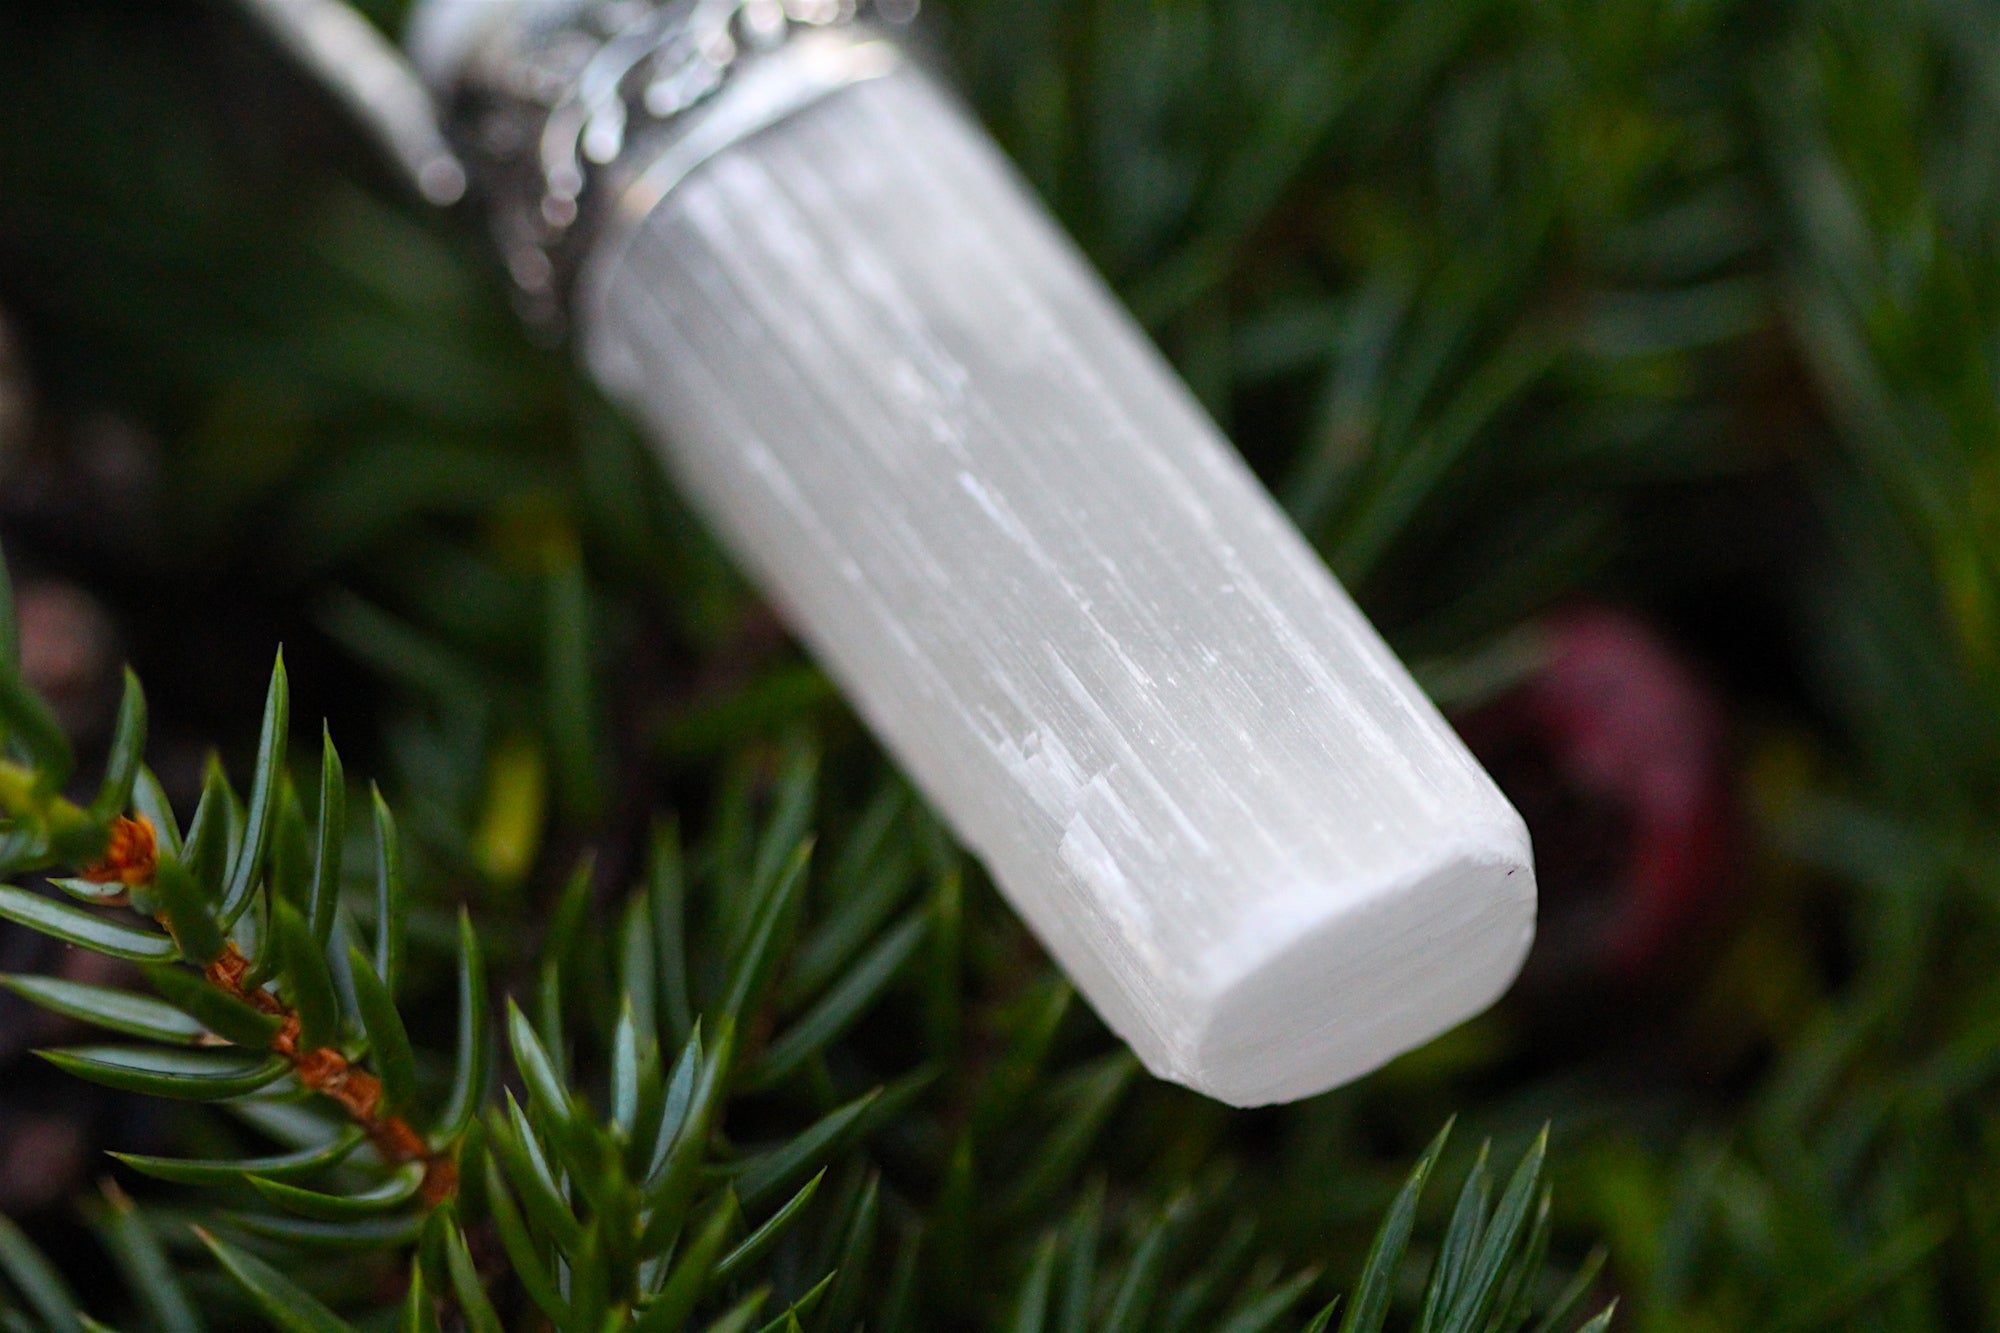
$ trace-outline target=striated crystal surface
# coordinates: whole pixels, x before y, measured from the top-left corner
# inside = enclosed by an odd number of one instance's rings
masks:
[[[592,278],[580,334],[597,375],[647,426],[676,477],[1106,1021],[1161,1075],[1238,1105],[1293,1099],[1353,1078],[1479,1011],[1511,981],[1532,935],[1535,895],[1524,825],[1144,337],[976,126],[922,74],[907,67],[824,100],[698,166],[658,202]]]

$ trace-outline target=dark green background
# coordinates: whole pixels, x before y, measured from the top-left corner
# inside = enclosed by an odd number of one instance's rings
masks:
[[[1042,1154],[1004,1136],[962,1177],[934,1143],[913,1149],[908,1188],[967,1219],[961,1250],[940,1250],[928,1299],[936,1319],[995,1328],[1041,1227],[1099,1176],[1134,1211],[1192,1188],[1216,1237],[1247,1218],[1258,1247],[1351,1273],[1370,1220],[1420,1144],[1453,1112],[1508,1153],[1552,1122],[1563,1266],[1608,1241],[1622,1326],[1641,1330],[2000,1328],[2000,12],[1977,4],[1722,0],[936,0],[922,30],[941,62],[1388,636],[1462,713],[1505,702],[1535,670],[1552,609],[1612,604],[1680,664],[1727,735],[1727,764],[1712,778],[1739,813],[1727,882],[1687,886],[1711,906],[1666,957],[1634,970],[1590,955],[1587,933],[1572,920],[1619,899],[1633,813],[1511,769],[1527,789],[1556,937],[1584,940],[1495,1012],[1361,1084],[1299,1107],[1235,1115],[1136,1076],[1084,1015],[1064,1020],[1059,1067],[1022,1094],[1070,1129],[1071,1168],[1045,1192],[1005,1197],[1010,1154]],[[523,931],[581,847],[625,875],[651,811],[671,806],[700,828],[718,793],[761,780],[773,738],[803,725],[828,738],[824,824],[833,834],[881,765],[824,682],[786,643],[565,356],[520,334],[474,228],[403,198],[337,109],[226,5],[13,2],[0,12],[0,304],[35,409],[0,452],[0,535],[27,576],[86,589],[156,698],[156,768],[186,786],[208,741],[252,738],[262,675],[280,639],[293,663],[297,718],[326,716],[403,808],[441,897],[470,896]],[[965,1060],[1044,968],[984,885],[969,889]]]

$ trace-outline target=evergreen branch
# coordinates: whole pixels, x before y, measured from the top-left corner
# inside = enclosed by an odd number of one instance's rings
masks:
[[[119,815],[108,820],[105,859],[83,870],[86,881],[122,883],[140,904],[155,896],[164,902],[153,918],[182,942],[182,956],[205,964],[200,976],[216,993],[276,1022],[267,1048],[286,1063],[302,1085],[337,1104],[372,1143],[386,1164],[419,1163],[422,1167],[421,1198],[432,1205],[449,1197],[456,1189],[456,1170],[451,1151],[431,1148],[408,1122],[389,1108],[381,1076],[355,1066],[336,1046],[315,1039],[332,1035],[331,995],[318,949],[297,949],[299,934],[289,941],[292,990],[312,993],[305,1012],[261,987],[247,984],[253,966],[234,941],[225,940],[206,906],[193,894],[177,888],[161,893],[162,886],[179,886],[184,872],[177,861],[160,859],[154,827],[146,817]],[[282,663],[274,674],[273,707],[281,716],[284,702]],[[377,981],[369,1003],[379,1020],[387,998]],[[51,1053],[51,1057],[79,1072],[78,1057]],[[275,776],[260,778],[260,790],[275,790]],[[279,903],[276,910],[284,920],[290,905]],[[267,727],[266,754],[274,750]]]
[[[325,945],[289,901],[264,902],[273,892],[271,828],[276,823],[289,709],[289,689],[281,654],[272,672],[251,798],[240,835],[230,836],[234,802],[219,768],[213,765],[181,859],[174,830],[164,839],[149,813],[124,813],[139,781],[145,710],[143,692],[131,676],[100,799],[86,810],[56,792],[70,759],[44,732],[46,710],[10,668],[0,668],[0,694],[10,699],[7,738],[44,766],[0,759],[0,814],[17,841],[38,848],[42,865],[89,856],[72,884],[101,886],[87,908],[66,905],[0,885],[0,915],[75,945],[156,965],[150,974],[166,1005],[45,980],[11,979],[15,992],[55,1010],[137,1035],[180,1042],[190,1034],[162,1011],[183,1014],[197,1029],[193,1039],[268,1051],[273,1058],[245,1065],[228,1058],[100,1049],[43,1052],[54,1063],[84,1078],[159,1095],[208,1100],[240,1094],[287,1073],[340,1108],[389,1167],[416,1164],[422,1178],[413,1195],[432,1206],[456,1193],[456,1141],[429,1144],[399,1111],[414,1089],[413,1058],[386,982],[365,966],[356,970],[362,1026],[378,1070],[361,1069],[337,1044],[342,1015],[329,978]],[[401,874],[392,818],[377,796],[380,904],[376,960],[393,969],[402,929]],[[263,945],[270,957],[254,960],[228,932],[249,908],[263,903],[276,926]],[[156,936],[98,913],[129,907],[167,932]],[[330,897],[330,843],[323,827],[319,896]],[[337,778],[339,766],[328,745],[327,773]],[[261,983],[267,974],[277,978],[276,993]],[[165,804],[149,797],[154,812],[166,816]],[[196,971],[168,966],[178,957]]]

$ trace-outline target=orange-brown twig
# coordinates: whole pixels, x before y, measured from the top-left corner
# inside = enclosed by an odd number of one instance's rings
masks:
[[[109,824],[106,848],[101,859],[84,868],[80,877],[98,883],[121,883],[128,889],[150,885],[157,869],[157,836],[151,821],[143,816],[132,818],[118,815]]]
[[[245,984],[251,963],[231,942],[203,973],[209,984],[260,1011],[281,1019],[269,1048],[290,1063],[301,1083],[336,1102],[368,1137],[384,1160],[392,1164],[422,1162],[425,1171],[419,1197],[433,1205],[453,1196],[457,1187],[457,1165],[450,1153],[434,1151],[406,1120],[383,1109],[381,1080],[367,1071],[356,1067],[338,1050],[329,1046],[300,1049],[301,1023],[296,1011],[262,987]],[[112,821],[106,855],[83,872],[83,877],[102,883],[120,882],[133,889],[151,883],[158,862],[155,828],[145,817],[119,817]]]

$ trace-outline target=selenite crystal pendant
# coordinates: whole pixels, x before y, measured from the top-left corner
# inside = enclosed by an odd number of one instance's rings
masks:
[[[412,44],[441,98],[531,318],[565,320],[597,378],[643,424],[675,477],[1109,1025],[1160,1075],[1239,1106],[1294,1099],[1356,1077],[1486,1007],[1515,975],[1532,936],[1535,900],[1529,842],[1520,819],[1099,279],[964,110],[881,34],[832,0],[686,0],[679,4],[430,0]]]

